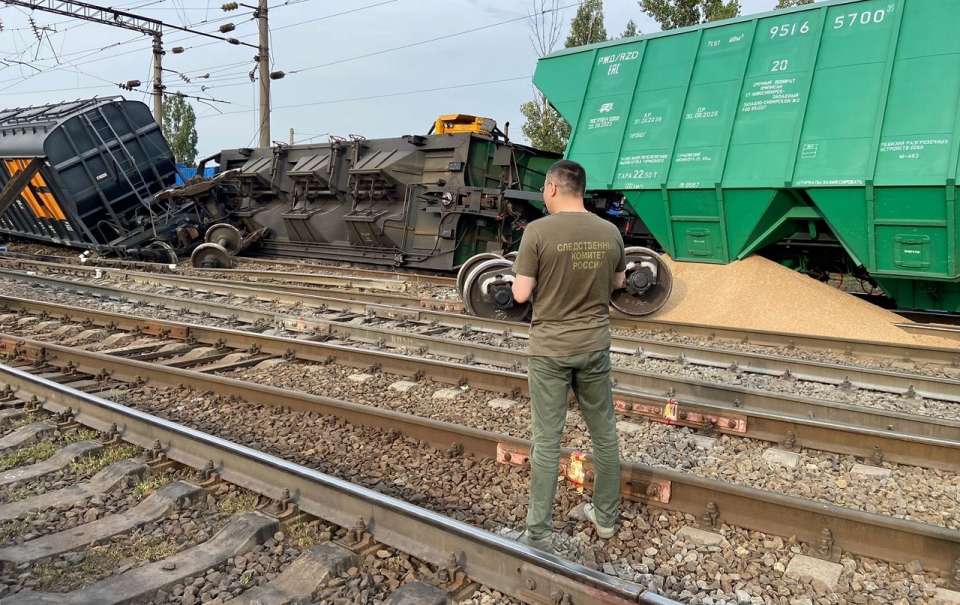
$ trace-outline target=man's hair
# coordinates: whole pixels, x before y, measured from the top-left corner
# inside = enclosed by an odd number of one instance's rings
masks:
[[[554,183],[560,192],[566,195],[571,195],[581,197],[584,195],[586,187],[586,173],[583,167],[578,163],[568,160],[560,160],[553,164],[546,174],[546,179]]]

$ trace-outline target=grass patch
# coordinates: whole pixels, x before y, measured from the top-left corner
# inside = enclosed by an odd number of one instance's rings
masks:
[[[14,542],[16,538],[28,532],[30,526],[30,522],[36,518],[36,514],[32,514],[27,517],[22,519],[15,519],[0,523],[0,543],[7,544]]]
[[[89,429],[83,428],[68,432],[64,435],[63,439],[66,444],[74,443],[82,441],[89,441],[98,439],[99,435],[96,431]]]
[[[153,562],[167,557],[177,552],[177,543],[169,539],[160,538],[147,534],[139,537],[130,550],[133,557],[140,562]]]
[[[219,499],[218,504],[218,508],[220,512],[231,515],[239,513],[255,511],[258,501],[258,495],[250,492],[242,492],[238,493],[231,493]]]
[[[287,525],[283,530],[288,543],[292,546],[302,550],[306,550],[319,543],[329,541],[330,537],[330,531],[323,529],[318,521],[314,520],[305,522],[302,517],[298,517],[297,520]]]
[[[38,442],[26,447],[18,449],[6,455],[0,456],[0,471],[4,471],[13,468],[45,460],[54,454],[58,448],[52,441],[45,440]]]
[[[48,415],[40,413],[36,411],[31,411],[24,416],[8,423],[10,428],[14,429],[47,419]]]
[[[97,580],[110,574],[124,558],[124,547],[116,542],[108,545],[85,549],[86,557],[81,563],[61,568],[54,566],[55,561],[48,561],[34,565],[31,572],[38,583],[36,590],[52,592],[63,592],[77,590]]]
[[[163,473],[150,476],[138,482],[133,489],[137,498],[141,499],[159,488],[173,481],[174,477],[168,473]]]
[[[100,453],[82,457],[71,464],[73,470],[79,474],[93,474],[116,462],[137,456],[141,450],[135,446],[128,444],[123,444],[105,449]]]
[[[178,552],[179,547],[173,538],[158,538],[146,533],[134,536],[134,538],[86,549],[86,558],[80,563],[59,568],[55,566],[55,560],[33,565],[32,572],[39,584],[35,589],[41,591],[60,592],[73,591],[93,583],[109,575],[122,564],[139,564],[160,560]]]

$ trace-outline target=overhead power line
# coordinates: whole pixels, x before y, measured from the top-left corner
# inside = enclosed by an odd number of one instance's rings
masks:
[[[523,16],[460,31],[398,46],[383,49],[371,52],[319,64],[289,70],[287,74],[295,74],[344,63],[381,55],[388,53],[420,46],[478,32],[529,19],[529,15]],[[580,2],[576,2],[552,8],[546,9],[537,14],[545,14],[558,11],[577,6]]]
[[[302,103],[273,106],[274,110],[292,109],[306,107],[372,100],[437,92],[488,85],[492,85],[531,79],[531,75],[520,76],[437,87],[371,95],[351,97],[328,100],[320,100]],[[255,109],[226,111],[221,114],[202,114],[196,119],[252,113],[256,111]]]

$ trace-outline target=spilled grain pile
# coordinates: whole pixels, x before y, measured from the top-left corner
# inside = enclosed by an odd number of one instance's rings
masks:
[[[894,324],[907,322],[904,318],[762,257],[754,256],[745,260],[723,265],[677,262],[664,257],[673,272],[674,290],[666,306],[652,317],[659,321],[706,324],[723,327],[762,330],[851,339],[939,346],[950,346],[950,341],[910,334]]]

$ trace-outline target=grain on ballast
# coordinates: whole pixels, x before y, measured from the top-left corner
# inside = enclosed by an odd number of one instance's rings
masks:
[[[911,334],[894,324],[908,322],[905,318],[763,257],[755,256],[725,265],[673,261],[668,256],[662,256],[673,273],[674,285],[670,299],[662,310],[650,317],[656,321],[707,324],[722,327],[773,331],[818,336],[933,346],[951,346],[947,340]]]

